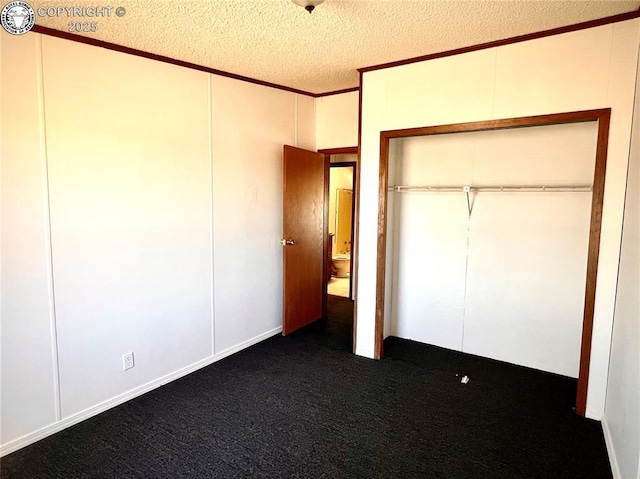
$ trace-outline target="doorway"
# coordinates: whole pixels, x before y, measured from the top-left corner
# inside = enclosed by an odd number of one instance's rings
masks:
[[[353,234],[353,224],[355,204],[355,173],[356,161],[332,161],[330,165],[329,194],[329,203],[328,240],[329,250],[327,260],[328,264],[327,279],[327,291],[329,295],[345,297],[352,300],[352,282],[353,260],[352,256]]]
[[[328,193],[325,205],[325,216],[327,220],[327,234],[326,279],[325,290],[328,294],[346,298],[353,301],[355,293],[357,254],[355,240],[358,222],[358,215],[356,206],[358,202],[358,146],[318,150],[330,165]],[[340,211],[336,214],[337,207]]]
[[[283,236],[280,242],[284,248],[283,259],[283,334],[286,335],[317,322],[316,327],[328,326],[333,316],[339,320],[341,330],[349,330],[349,350],[354,351],[354,300],[356,276],[352,273],[355,269],[357,254],[353,239],[357,233],[358,174],[357,147],[326,149],[315,152],[285,145],[283,160]],[[341,248],[329,246],[330,164],[334,164],[336,171],[349,169],[351,173],[348,180],[335,192],[334,203],[340,202],[343,214],[339,214],[337,224],[334,210],[332,230],[334,236],[338,233],[341,239]],[[341,274],[347,282],[345,296],[331,296],[327,295],[328,283],[332,276],[334,253],[342,256],[342,274],[335,270],[335,276]]]
[[[357,261],[358,253],[355,241],[357,237],[358,225],[359,171],[359,150],[357,146],[327,149],[321,149],[317,151],[323,154],[330,165],[329,169],[339,171],[340,168],[351,168],[353,172],[351,188],[352,192],[352,198],[350,244],[348,286],[348,296],[334,296],[330,293],[326,295],[328,299],[327,315],[329,319],[338,317],[343,318],[337,324],[342,323],[344,330],[349,329],[351,341],[350,350],[355,354],[355,331],[356,327],[355,316],[355,293],[357,281]],[[329,282],[332,277],[331,273],[333,265],[332,247],[328,247],[326,262],[327,268],[325,289],[328,293]],[[329,211],[329,194],[325,205],[327,218]],[[330,183],[329,189],[333,188]],[[326,223],[329,224],[329,218]]]

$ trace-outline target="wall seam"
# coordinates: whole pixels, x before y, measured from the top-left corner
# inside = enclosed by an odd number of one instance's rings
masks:
[[[317,136],[317,117],[318,119],[317,110],[317,98],[313,98],[313,143],[314,149],[316,152],[319,148],[318,149]]]
[[[298,94],[294,94],[294,136],[295,146],[297,147],[299,146],[298,139],[299,120],[298,101]]]
[[[208,154],[209,158],[209,169],[210,211],[210,219],[211,223],[210,232],[210,257],[211,279],[211,294],[210,298],[211,312],[211,348],[212,356],[215,355],[215,279],[214,240],[214,187],[213,158],[213,98],[212,75],[208,74],[207,82],[208,92],[208,118],[209,150]]]
[[[51,352],[53,373],[54,403],[56,422],[62,420],[62,409],[60,387],[60,370],[58,348],[57,316],[55,296],[55,282],[52,240],[52,230],[50,196],[50,185],[47,143],[44,79],[44,66],[42,42],[42,35],[37,35],[36,39],[38,104],[39,110],[40,149],[42,173],[42,183],[44,202],[43,208],[45,219],[45,243],[47,264],[49,311],[51,341]]]
[[[322,97],[318,98],[314,98],[314,142],[316,150],[320,149],[319,138],[320,137],[319,132],[319,123],[320,113],[319,115],[320,107],[320,102],[323,102]]]
[[[470,200],[469,198],[472,193],[466,192],[468,212],[466,238],[466,248],[464,282],[462,321],[462,330],[460,351],[465,352],[464,344],[465,334],[465,328],[467,319],[468,289],[469,263],[470,243],[471,223],[471,219],[473,204],[475,197]],[[471,167],[471,172],[470,185],[474,184],[475,163],[477,156],[477,147],[478,135],[473,132],[473,153]],[[497,58],[497,48],[496,51],[494,66],[494,78],[493,99],[492,118],[495,118],[495,92],[496,78]]]
[[[494,119],[496,118],[495,114],[496,106],[496,98],[497,78],[498,56],[498,48],[494,48],[494,63],[493,80],[492,99],[491,118]]]
[[[610,95],[611,81],[611,75],[613,62],[614,50],[614,39],[615,35],[614,28],[614,24],[609,26],[610,34],[610,39],[609,58],[608,67],[609,73],[607,76],[607,83],[606,87],[607,97],[607,103]]]

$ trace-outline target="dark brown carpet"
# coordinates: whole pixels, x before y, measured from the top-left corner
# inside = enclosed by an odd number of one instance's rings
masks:
[[[146,394],[1,459],[1,478],[298,478],[582,478],[611,478],[600,423],[578,417],[571,411],[576,385],[575,380],[395,338],[386,341],[386,359],[377,362],[351,355],[351,301],[330,296],[330,317],[288,337],[278,336]],[[462,374],[471,377],[467,385],[460,384]]]

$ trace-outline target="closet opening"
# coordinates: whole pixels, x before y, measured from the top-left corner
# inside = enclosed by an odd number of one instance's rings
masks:
[[[610,113],[610,108],[547,115],[386,131],[380,133],[380,154],[377,281],[375,331],[375,357],[383,357],[383,339],[393,331],[403,337],[577,378],[576,413],[585,416]]]

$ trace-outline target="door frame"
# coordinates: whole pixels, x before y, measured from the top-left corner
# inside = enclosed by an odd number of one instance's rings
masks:
[[[330,162],[330,168],[352,167],[352,192],[353,192],[351,209],[352,217],[352,224],[350,238],[351,247],[350,262],[350,271],[353,271],[354,261],[353,257],[354,247],[354,240],[355,206],[356,200],[355,196],[356,186],[356,173],[357,161],[348,161],[344,162]],[[353,275],[350,273],[349,280],[349,299],[352,299],[353,287]],[[329,187],[331,187],[330,180],[329,178]]]
[[[433,126],[384,131],[380,131],[380,168],[379,172],[377,266],[374,358],[380,359],[383,355],[384,312],[386,251],[388,182],[389,156],[389,144],[391,139],[444,134],[449,134],[554,125],[593,121],[597,122],[598,128],[593,184],[586,278],[578,384],[576,403],[576,414],[585,417],[591,353],[595,299],[605,180],[611,108],[533,116]]]
[[[354,282],[354,272],[357,271],[359,250],[357,245],[354,241],[357,237],[357,233],[359,226],[359,206],[360,186],[359,182],[360,174],[360,151],[358,146],[351,146],[349,147],[327,148],[318,150],[318,153],[324,154],[330,169],[330,160],[332,155],[345,154],[355,154],[358,156],[354,170],[354,189],[352,223],[352,247],[351,260],[350,293],[353,297],[354,304],[353,313],[353,339],[352,350],[355,355],[356,349],[357,319],[356,320],[357,298],[357,290],[356,286],[357,278]],[[328,238],[328,233],[329,187],[327,179],[325,206],[325,215],[326,223],[325,238]],[[328,241],[325,241],[325,258],[327,257],[328,249]],[[326,279],[324,285],[325,299],[327,295],[326,292],[328,279]],[[352,294],[354,289],[356,294]]]

